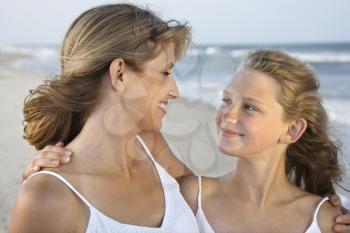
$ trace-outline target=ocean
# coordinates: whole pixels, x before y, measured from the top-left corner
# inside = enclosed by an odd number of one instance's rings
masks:
[[[334,135],[342,141],[342,149],[343,153],[340,157],[340,162],[345,173],[342,185],[350,190],[350,89],[350,43],[340,43],[336,44],[283,44],[261,45],[192,45],[183,59],[176,64],[174,71],[174,75],[178,82],[179,90],[181,95],[192,100],[202,101],[217,106],[220,101],[221,92],[232,76],[240,63],[241,59],[251,50],[261,48],[280,49],[310,64],[318,76],[321,85],[320,92],[324,99],[324,104],[331,120],[331,128]],[[0,48],[0,53],[11,53],[20,55],[20,58],[13,61],[13,66],[25,69],[32,70],[42,73],[48,76],[59,72],[58,57],[59,45],[2,45]],[[339,190],[339,193],[343,194],[347,197],[350,197],[349,193]]]

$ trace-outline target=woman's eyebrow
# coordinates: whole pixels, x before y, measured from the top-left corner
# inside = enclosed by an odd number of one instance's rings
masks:
[[[223,94],[231,96],[232,95],[228,92],[230,91],[224,90],[223,89],[222,94]]]
[[[166,68],[170,69],[174,67],[174,63],[173,62],[169,63],[166,67]]]

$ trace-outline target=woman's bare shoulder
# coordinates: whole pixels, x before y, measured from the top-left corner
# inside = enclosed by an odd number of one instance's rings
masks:
[[[78,200],[65,184],[56,178],[50,175],[38,174],[31,177],[23,184],[19,192],[11,218],[9,233],[16,232],[31,232],[35,233],[46,232],[75,232],[76,221],[78,216],[82,216],[82,210],[81,205]]]

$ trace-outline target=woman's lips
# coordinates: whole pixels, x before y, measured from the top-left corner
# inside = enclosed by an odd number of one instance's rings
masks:
[[[162,113],[166,114],[166,106],[168,102],[169,101],[160,101],[159,104],[159,108],[164,112]]]

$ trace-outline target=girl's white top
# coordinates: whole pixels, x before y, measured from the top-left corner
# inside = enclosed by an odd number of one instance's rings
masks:
[[[200,233],[215,233],[215,232],[210,225],[206,217],[202,208],[201,201],[201,176],[199,176],[198,179],[199,188],[198,193],[198,199],[197,197],[198,203],[198,209],[196,215],[196,217]],[[306,233],[321,233],[321,231],[317,222],[317,215],[321,206],[324,202],[328,200],[328,197],[324,197],[319,203],[314,213],[312,222],[308,228],[305,232]]]
[[[137,140],[139,141],[150,158],[153,162],[160,178],[164,194],[165,202],[165,212],[162,223],[160,227],[148,227],[122,223],[115,219],[110,218],[91,205],[89,201],[84,198],[66,179],[57,173],[46,171],[41,171],[31,175],[27,180],[34,176],[41,174],[50,175],[55,177],[64,183],[68,187],[89,207],[90,215],[87,228],[86,233],[161,233],[199,233],[197,223],[192,211],[185,201],[180,192],[179,186],[176,180],[165,171],[154,159],[146,145],[141,138],[142,137],[137,136]],[[108,186],[105,191],[108,191]]]

